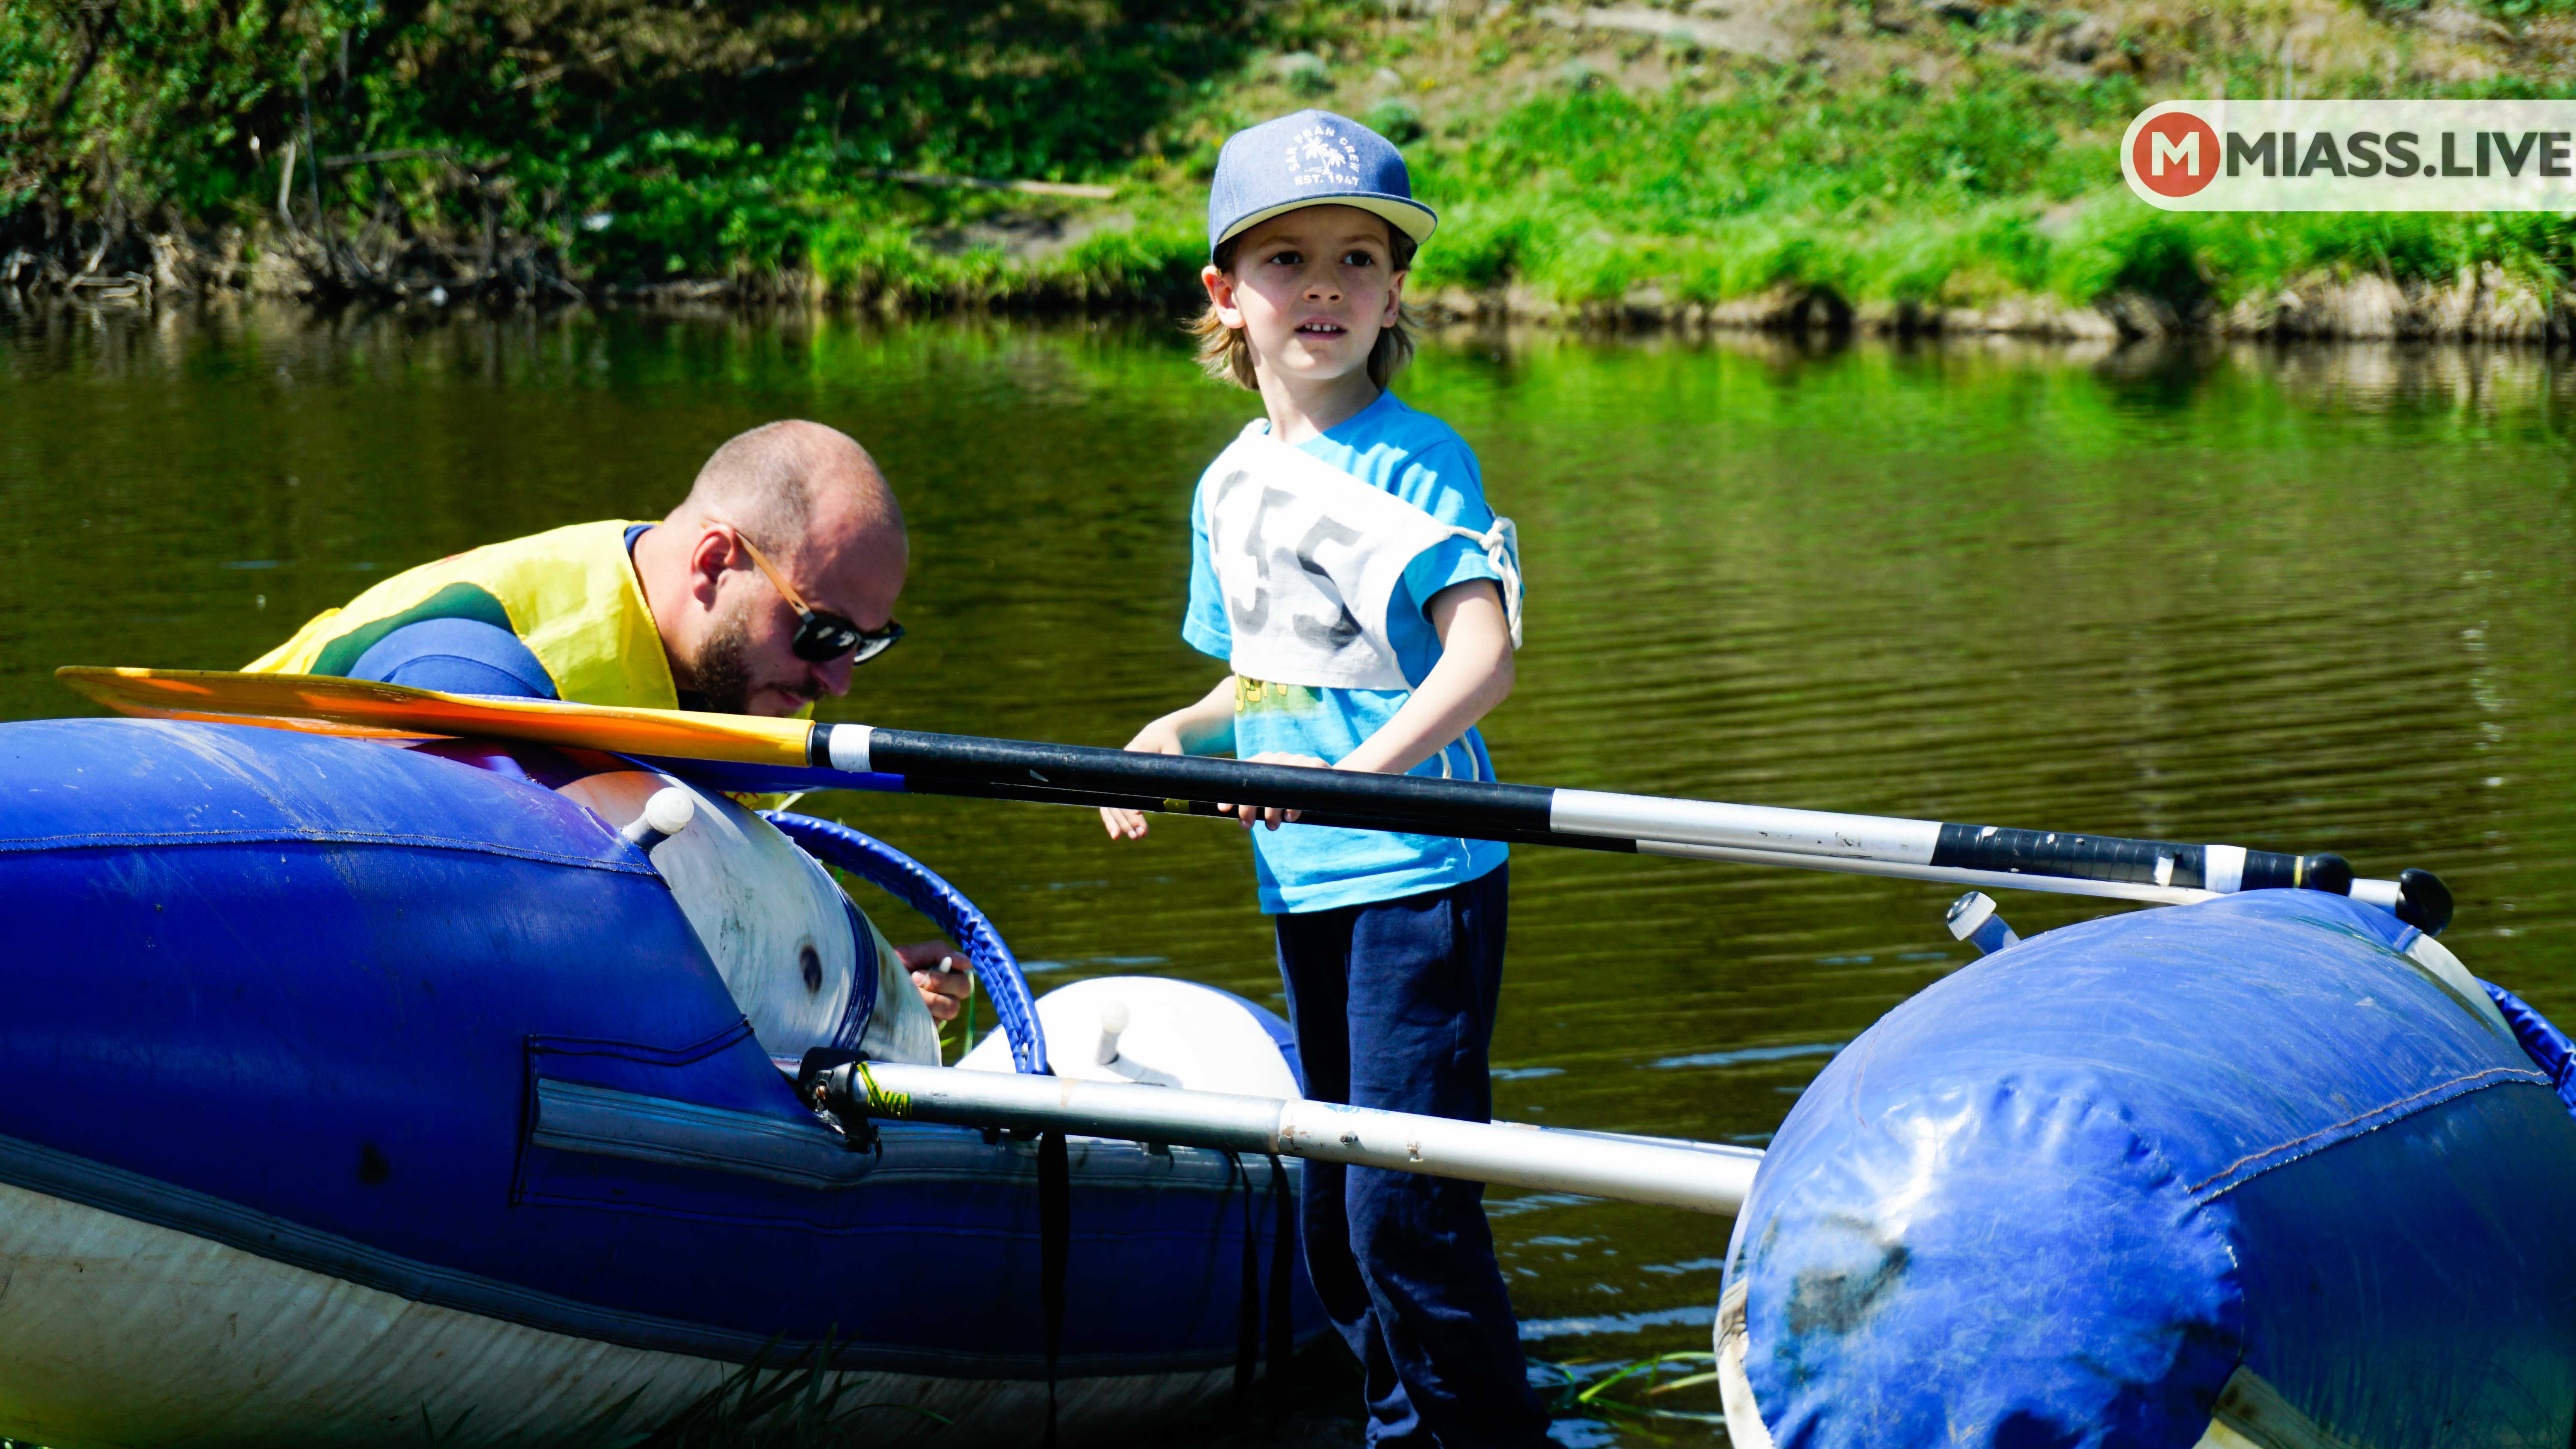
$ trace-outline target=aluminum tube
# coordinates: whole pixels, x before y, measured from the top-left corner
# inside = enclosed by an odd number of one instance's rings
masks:
[[[1626,1201],[1658,1204],[1729,1216],[1740,1210],[1761,1157],[1750,1149],[1558,1131],[1520,1124],[1478,1123],[1297,1100],[1284,1104],[1279,1150],[1310,1158]]]
[[[2182,887],[2161,887],[2142,883],[1907,864],[1884,860],[1641,839],[1635,843],[1638,854],[1721,861],[1951,883],[1969,886],[2028,890],[2170,904],[2189,904],[2213,898],[2214,892]]]
[[[1267,1154],[1278,1150],[1281,1099],[1190,1091],[1145,1084],[1087,1082],[1061,1077],[874,1062],[833,1070],[828,1080],[836,1111],[843,1101],[871,1116],[1023,1131],[1052,1131]]]
[[[1938,822],[1773,807],[1558,789],[1551,800],[1549,822],[1554,832],[1713,845],[1814,856],[1864,858],[1901,863],[1928,864],[1938,844],[1942,827]]]
[[[1287,1155],[1732,1215],[1740,1208],[1762,1155],[1752,1149],[1449,1119],[1293,1100],[913,1065],[869,1063],[832,1072],[827,1095],[832,1105],[883,1117],[1025,1131],[1053,1131],[1179,1145]]]

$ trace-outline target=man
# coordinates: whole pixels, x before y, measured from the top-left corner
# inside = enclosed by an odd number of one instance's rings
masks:
[[[327,674],[457,693],[567,699],[583,703],[778,716],[797,715],[824,694],[845,694],[853,669],[903,637],[891,614],[908,568],[908,538],[897,501],[865,449],[837,430],[810,422],[782,420],[728,440],[705,462],[685,500],[659,524],[611,521],[577,524],[451,556],[385,579],[339,609],[324,612],[248,668],[254,671]],[[934,942],[897,948],[936,1019],[953,1020],[972,987],[971,975],[934,970],[954,949]]]

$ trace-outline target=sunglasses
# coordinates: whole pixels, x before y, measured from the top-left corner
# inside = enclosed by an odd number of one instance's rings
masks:
[[[736,536],[754,563],[798,614],[798,627],[790,646],[795,657],[820,664],[848,655],[853,666],[866,663],[899,642],[906,633],[901,623],[891,620],[879,630],[865,630],[845,616],[812,608],[748,537],[736,530]]]

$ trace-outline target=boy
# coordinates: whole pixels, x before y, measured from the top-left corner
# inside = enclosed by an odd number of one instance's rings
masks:
[[[1208,308],[1193,328],[1207,371],[1260,394],[1265,410],[1202,476],[1194,499],[1192,593],[1183,637],[1232,669],[1203,699],[1145,725],[1127,748],[1160,753],[1223,752],[1270,763],[1493,780],[1476,722],[1511,691],[1520,601],[1510,525],[1485,506],[1475,456],[1451,428],[1398,402],[1385,385],[1412,353],[1400,299],[1405,273],[1437,218],[1412,198],[1401,154],[1369,129],[1312,109],[1239,132],[1222,150],[1209,200]],[[1280,825],[1296,813],[1249,808],[1262,909],[1276,917],[1277,948],[1311,1098],[1478,1121],[1490,1119],[1489,1049],[1505,933],[1507,868],[1500,843]],[[1364,1369],[1372,1445],[1531,1446],[1544,1441],[1546,1418],[1526,1384],[1517,1331],[1481,1209],[1481,1184],[1309,1161],[1301,1215],[1309,1277]],[[1142,815],[1103,810],[1111,838],[1142,838]]]

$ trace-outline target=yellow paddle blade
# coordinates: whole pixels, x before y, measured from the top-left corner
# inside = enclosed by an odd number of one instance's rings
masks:
[[[383,737],[480,736],[661,756],[804,766],[811,721],[579,704],[545,700],[468,697],[328,676],[68,666],[55,672],[68,687],[120,713]]]

